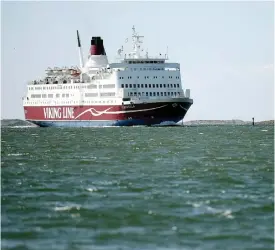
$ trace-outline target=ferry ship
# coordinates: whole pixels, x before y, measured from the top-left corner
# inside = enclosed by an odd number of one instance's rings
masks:
[[[78,30],[77,35],[80,63],[80,67],[47,68],[45,77],[27,83],[27,92],[23,99],[25,120],[42,127],[87,127],[100,126],[169,125],[174,125],[183,119],[193,103],[193,99],[190,98],[190,89],[183,90],[181,78],[180,63],[168,63],[168,52],[163,56],[149,56],[147,51],[145,54],[141,46],[144,36],[140,36],[133,26],[132,31],[132,51],[127,54],[122,45],[117,51],[117,62],[109,63],[104,46],[103,39],[99,37],[92,37],[88,58],[84,64],[81,43]]]

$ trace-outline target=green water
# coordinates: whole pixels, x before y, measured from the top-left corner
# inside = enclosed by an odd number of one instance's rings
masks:
[[[270,126],[202,126],[200,127],[181,127],[159,128],[142,127],[67,129],[45,128],[2,128],[1,146],[1,190],[2,194],[1,205],[1,249],[142,249],[273,249],[274,195],[274,128]]]

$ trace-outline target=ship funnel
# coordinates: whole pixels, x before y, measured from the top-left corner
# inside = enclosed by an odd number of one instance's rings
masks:
[[[103,39],[102,41],[101,37],[92,37],[91,43],[90,54],[91,55],[106,55],[105,48],[104,50]]]
[[[85,65],[85,72],[86,72],[94,68],[98,68],[107,67],[108,63],[108,60],[103,43],[103,39],[100,38],[102,37],[92,37],[90,51],[90,55]]]

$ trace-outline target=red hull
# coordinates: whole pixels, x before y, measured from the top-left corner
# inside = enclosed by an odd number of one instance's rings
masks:
[[[170,121],[177,122],[184,118],[187,111],[192,104],[192,102],[185,101],[187,102],[178,102],[170,103],[172,102],[156,103],[138,104],[123,106],[124,105],[114,106],[109,105],[103,106],[43,106],[24,106],[25,115],[25,119],[34,122],[41,121],[58,122],[62,121],[67,122],[72,121],[76,122],[87,121],[133,121],[131,124],[135,126],[134,121],[138,121],[138,124],[157,124],[164,121]]]

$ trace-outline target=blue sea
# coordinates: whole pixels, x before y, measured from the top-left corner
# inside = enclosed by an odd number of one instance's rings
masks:
[[[33,249],[46,250],[127,249],[191,249],[201,250],[219,249],[224,250],[241,249],[274,249],[274,126],[229,126],[152,127],[78,128],[36,128],[20,127],[1,128],[1,249]]]

